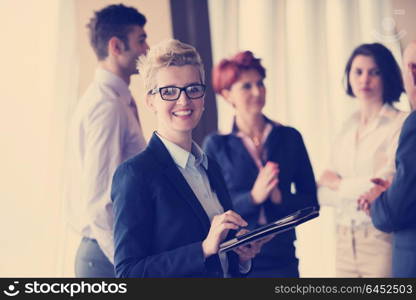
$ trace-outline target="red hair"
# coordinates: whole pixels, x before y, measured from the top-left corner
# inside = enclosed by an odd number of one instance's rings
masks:
[[[219,95],[223,89],[230,89],[234,83],[238,80],[242,72],[250,70],[256,70],[264,80],[266,76],[266,71],[264,67],[260,64],[260,59],[254,57],[253,53],[250,51],[244,51],[238,53],[229,59],[225,59],[221,60],[219,64],[214,67],[212,74],[212,83],[214,91]]]

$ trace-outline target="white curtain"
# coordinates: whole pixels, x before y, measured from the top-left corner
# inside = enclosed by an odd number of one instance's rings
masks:
[[[0,81],[2,107],[0,121],[1,126],[0,137],[2,145],[0,149],[1,180],[0,191],[2,202],[0,225],[2,231],[0,235],[1,250],[0,277],[54,277],[60,274],[60,254],[63,223],[61,208],[61,187],[63,155],[66,123],[77,80],[72,31],[74,18],[70,16],[72,9],[72,1],[60,0],[1,0],[0,5],[0,25],[3,41],[0,53],[0,63],[2,70]]]
[[[57,152],[60,156],[58,162],[62,165],[57,176],[60,180],[58,184],[59,192],[59,222],[56,223],[59,227],[59,236],[57,242],[57,251],[56,276],[63,277],[74,277],[74,260],[80,237],[70,227],[66,219],[68,215],[65,211],[66,207],[64,202],[66,190],[65,182],[67,182],[66,173],[68,169],[67,148],[68,139],[67,132],[70,119],[79,99],[78,91],[79,89],[79,68],[80,57],[77,33],[77,23],[76,6],[75,1],[60,0],[58,26],[60,34],[57,40],[58,48],[58,55],[56,73],[56,89],[55,114],[59,116],[55,121],[58,129],[55,141],[59,141],[58,145],[60,146]]]
[[[390,0],[289,0],[209,0],[211,35],[213,46],[214,63],[239,51],[250,50],[261,59],[268,72],[265,83],[267,88],[267,103],[264,111],[270,118],[296,128],[302,133],[317,178],[325,166],[330,150],[331,141],[345,119],[355,108],[355,101],[345,95],[343,83],[343,72],[348,58],[354,48],[362,43],[381,42],[393,52],[397,60],[401,64],[400,33],[395,32],[393,16]],[[300,271],[302,277],[330,277],[335,276],[334,262],[335,258],[334,222],[332,209],[323,207],[321,211],[321,217],[298,228],[297,254],[300,259]],[[232,109],[218,96],[219,129],[225,132],[229,131],[233,113]],[[404,97],[397,107],[408,110],[407,101]]]

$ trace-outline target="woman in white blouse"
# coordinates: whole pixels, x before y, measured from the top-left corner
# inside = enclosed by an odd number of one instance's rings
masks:
[[[381,44],[375,43],[361,45],[354,50],[346,65],[345,76],[347,83],[346,91],[349,96],[356,97],[360,108],[348,118],[344,124],[334,143],[329,166],[322,174],[318,182],[318,195],[320,203],[335,206],[337,227],[336,264],[336,272],[338,277],[391,277],[391,236],[378,230],[372,225],[371,220],[365,213],[357,208],[357,199],[373,185],[370,180],[376,177],[387,179],[395,173],[394,158],[401,126],[407,115],[393,107],[393,102],[398,101],[403,89],[403,85],[400,68],[389,50]]]

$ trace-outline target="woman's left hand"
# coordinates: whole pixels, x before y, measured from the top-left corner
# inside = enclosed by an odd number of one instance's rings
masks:
[[[270,235],[270,236],[258,240],[236,248],[233,251],[237,253],[239,255],[239,259],[240,263],[243,263],[248,261],[254,258],[260,251],[263,245],[269,241],[274,237],[274,235]],[[242,229],[235,235],[238,236],[246,233],[250,231],[246,229]]]

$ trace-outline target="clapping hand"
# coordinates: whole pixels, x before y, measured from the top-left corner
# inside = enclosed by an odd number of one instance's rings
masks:
[[[251,191],[251,195],[254,203],[259,205],[266,201],[270,195],[273,190],[277,192],[279,180],[278,177],[279,171],[279,166],[276,162],[268,161],[263,168],[260,169],[259,173]],[[278,199],[275,200],[278,201]]]

